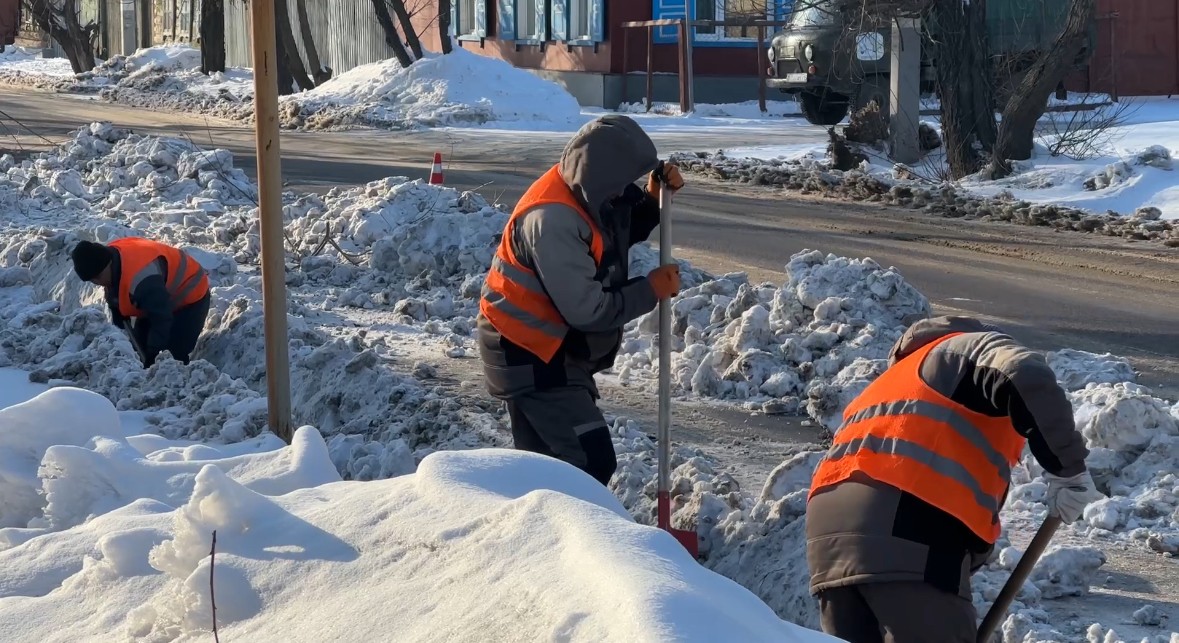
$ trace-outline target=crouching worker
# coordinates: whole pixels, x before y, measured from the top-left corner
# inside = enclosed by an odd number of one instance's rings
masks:
[[[1068,524],[1079,518],[1086,505],[1101,498],[1084,463],[1088,451],[1074,424],[1072,406],[1044,358],[992,327],[964,316],[922,320],[910,327],[891,350],[890,367],[844,410],[842,425],[813,476],[806,514],[807,549],[811,591],[818,596],[823,631],[854,643],[975,643],[977,615],[972,603],[971,577],[987,560],[1000,533],[999,512],[1006,499],[1012,470],[1026,445],[1046,473],[1048,511]]]
[[[81,279],[103,287],[114,325],[128,330],[145,367],[151,366],[159,353],[166,350],[176,359],[187,364],[203,329],[210,305],[210,291],[207,273],[196,260],[178,248],[143,238],[129,237],[113,241],[106,245],[83,240],[71,252],[75,272]]]
[[[677,190],[684,185],[677,167],[660,163],[653,142],[631,118],[609,114],[583,126],[566,145],[559,163],[537,180],[521,198],[508,221],[482,291],[478,321],[479,344],[490,394],[506,402],[516,448],[552,456],[578,467],[607,485],[618,464],[606,421],[597,406],[598,392],[593,375],[612,366],[621,344],[623,325],[654,309],[661,298],[678,293],[680,281],[677,265],[660,266],[647,275],[632,278],[628,271],[630,246],[646,240],[659,223],[658,195],[661,188]],[[647,176],[646,190],[634,183]]]

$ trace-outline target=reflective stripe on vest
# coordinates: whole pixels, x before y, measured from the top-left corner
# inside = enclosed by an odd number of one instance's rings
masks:
[[[589,224],[592,236],[587,251],[594,259],[595,265],[600,266],[604,252],[604,241],[596,223],[580,204],[560,175],[558,166],[554,166],[531,186],[517,204],[505,227],[501,240],[485,281],[480,302],[480,312],[502,336],[535,355],[546,363],[551,361],[563,342],[569,328],[534,271],[525,266],[516,256],[512,241],[515,224],[521,216],[539,206],[547,204],[560,204],[572,209]]]
[[[173,310],[195,303],[208,293],[208,280],[206,271],[197,261],[181,250],[158,242],[136,237],[129,237],[110,242],[110,246],[120,253],[119,313],[125,317],[140,317],[144,314],[131,300],[131,295],[144,280],[155,275],[163,277]],[[157,259],[165,258],[168,274],[162,274]]]
[[[844,412],[842,426],[834,436],[833,445],[816,469],[809,494],[846,480],[857,472],[911,494],[961,521],[987,543],[994,543],[1000,532],[998,513],[1010,483],[1011,469],[1019,458],[1027,441],[1014,430],[1009,417],[991,417],[972,411],[931,389],[920,377],[921,366],[929,352],[958,333],[939,338],[898,362],[873,382]]]

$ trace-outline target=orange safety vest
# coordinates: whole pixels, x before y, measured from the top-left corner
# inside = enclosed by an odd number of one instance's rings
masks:
[[[921,366],[926,357],[937,345],[960,333],[954,333],[934,341],[899,361],[874,381],[844,410],[843,421],[830,449],[814,472],[808,499],[823,488],[840,483],[858,472],[908,493],[960,520],[984,541],[993,544],[1000,533],[999,512],[1010,482],[1010,473],[1021,454],[1027,440],[1015,430],[1009,417],[992,417],[974,412],[933,390],[920,377]]]
[[[514,252],[512,240],[515,224],[519,217],[537,206],[548,204],[560,204],[571,208],[589,224],[592,234],[588,250],[597,266],[601,265],[604,249],[603,237],[597,224],[576,198],[559,173],[559,167],[555,165],[533,184],[518,202],[507,223],[498,248],[485,281],[480,304],[480,312],[500,334],[515,344],[524,348],[545,362],[551,362],[570,328],[554,304],[534,271],[521,263]]]
[[[124,317],[141,317],[144,313],[131,302],[131,294],[144,279],[154,274],[159,274],[155,263],[161,256],[166,260],[168,274],[163,275],[174,310],[200,301],[210,290],[206,271],[198,262],[182,250],[159,242],[137,237],[129,237],[112,241],[108,245],[118,250],[120,257],[120,275],[118,297],[120,314]]]

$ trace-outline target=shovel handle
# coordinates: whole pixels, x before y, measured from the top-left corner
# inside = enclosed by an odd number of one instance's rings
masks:
[[[670,490],[670,368],[671,346],[671,321],[670,298],[666,297],[659,301],[659,332],[658,336],[659,364],[658,378],[659,386],[658,427],[657,439],[658,457],[658,491],[661,497],[666,498]],[[671,248],[671,224],[670,220],[671,200],[671,189],[661,189],[659,195],[660,218],[659,227],[659,243],[660,265],[666,265],[672,263]],[[668,502],[659,502],[658,509],[660,526],[666,528],[670,522]]]
[[[992,635],[1006,615],[1007,610],[1044,552],[1056,531],[1063,522],[1059,516],[1049,515],[1043,522],[999,594],[982,621],[976,636],[976,643],[989,643]]]

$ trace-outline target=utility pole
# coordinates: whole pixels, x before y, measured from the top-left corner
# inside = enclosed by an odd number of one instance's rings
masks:
[[[273,433],[288,443],[292,440],[290,397],[284,236],[281,195],[281,164],[279,140],[278,97],[275,15],[273,0],[254,0],[250,2],[255,93],[256,155],[259,192],[259,210],[262,258],[263,303],[268,401],[268,425]]]
[[[890,154],[892,160],[910,165],[921,159],[919,140],[920,92],[920,29],[918,18],[900,17],[893,21],[891,33],[890,104],[889,114]]]

